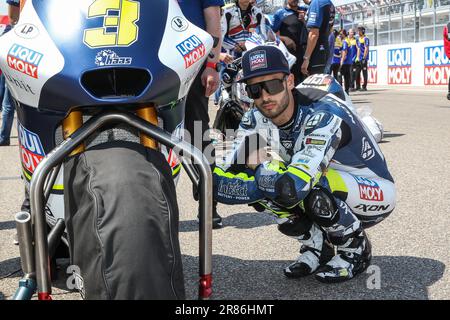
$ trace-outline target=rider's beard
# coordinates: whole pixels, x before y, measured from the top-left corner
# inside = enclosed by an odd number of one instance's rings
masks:
[[[255,103],[258,109],[266,118],[270,119],[274,119],[280,116],[287,108],[289,104],[289,93],[286,87],[284,92],[283,92],[281,101],[278,101],[270,99],[264,100],[259,105],[255,100]]]

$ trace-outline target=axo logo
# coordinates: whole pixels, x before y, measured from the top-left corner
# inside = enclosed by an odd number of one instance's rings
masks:
[[[368,83],[376,84],[377,82],[377,65],[378,59],[377,54],[377,50],[369,50],[368,72]]]
[[[388,50],[388,84],[411,84],[411,78],[412,70],[411,66],[412,62],[412,52],[411,48],[401,48],[399,49],[394,49]]]
[[[24,167],[28,172],[33,173],[38,165],[42,160],[45,156],[45,153],[38,135],[26,129],[19,123],[18,128],[20,149],[21,155],[21,160]]]
[[[444,46],[434,46],[430,47],[424,47],[424,85],[444,85],[448,84],[448,79],[450,75],[450,62],[445,53]]]
[[[367,179],[367,178],[355,176],[355,180],[357,181],[359,187],[360,195],[360,199],[364,200],[373,201],[383,201],[384,199],[384,195],[382,190],[376,182],[372,180]]]
[[[7,56],[8,66],[13,69],[36,79],[38,78],[38,68],[43,56],[42,54],[33,50],[20,45],[14,44],[10,49]]]
[[[201,40],[197,36],[193,35],[176,46],[176,47],[179,52],[183,57],[185,62],[185,68],[187,69],[200,60],[205,56],[206,52],[206,48]]]

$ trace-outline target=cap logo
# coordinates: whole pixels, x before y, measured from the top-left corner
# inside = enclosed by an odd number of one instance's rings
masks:
[[[261,50],[250,53],[249,59],[250,65],[250,71],[254,71],[259,69],[263,69],[267,68],[267,60],[266,51],[264,50]]]

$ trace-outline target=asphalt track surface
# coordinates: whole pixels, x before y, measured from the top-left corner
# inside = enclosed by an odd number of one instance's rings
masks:
[[[398,196],[396,209],[388,219],[367,231],[373,246],[373,266],[370,273],[365,273],[346,283],[327,285],[318,282],[312,277],[296,280],[284,278],[282,269],[298,256],[299,242],[279,233],[273,217],[266,213],[256,213],[251,207],[218,205],[219,211],[224,219],[224,228],[213,231],[213,241],[214,299],[317,299],[450,299],[450,276],[448,268],[450,264],[450,169],[450,102],[445,99],[445,90],[395,89],[387,87],[369,88],[368,92],[354,93],[352,97],[356,106],[368,105],[372,107],[374,115],[383,123],[387,135],[381,146],[396,182]],[[20,268],[19,248],[12,243],[16,228],[12,217],[19,209],[23,194],[18,152],[17,131],[13,128],[12,147],[0,147],[0,299],[9,299],[14,293],[21,275]],[[192,200],[191,184],[184,172],[177,187],[180,211],[180,239],[182,251],[187,295],[188,299],[197,299],[198,257],[198,246],[197,203]],[[77,293],[67,291],[64,264],[59,271],[59,279],[54,285],[54,299],[80,299]]]

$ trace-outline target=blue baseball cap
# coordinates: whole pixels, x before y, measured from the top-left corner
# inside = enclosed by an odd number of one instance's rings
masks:
[[[238,81],[244,82],[251,78],[257,77],[269,74],[282,73],[289,75],[290,73],[289,63],[281,50],[274,46],[258,46],[244,53],[242,60],[243,77]]]

